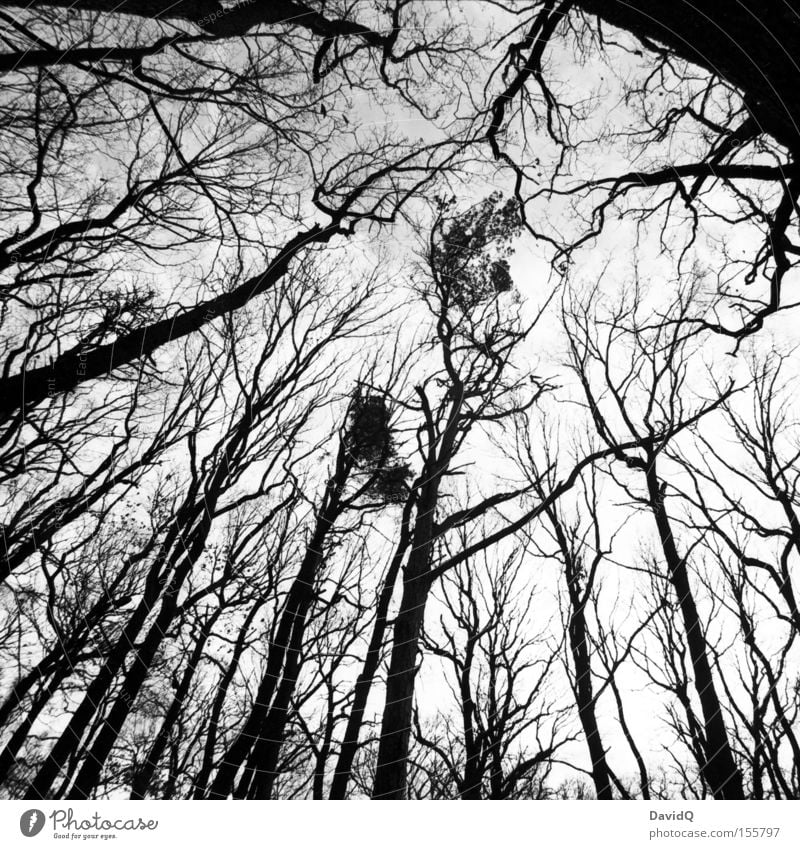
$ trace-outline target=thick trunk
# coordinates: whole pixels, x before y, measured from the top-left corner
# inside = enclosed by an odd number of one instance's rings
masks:
[[[593,690],[591,660],[589,653],[585,608],[586,596],[581,590],[577,582],[576,563],[567,569],[567,576],[571,606],[571,613],[568,635],[575,672],[575,686],[574,690],[579,717],[586,741],[591,761],[591,772],[597,798],[607,800],[613,798],[609,769],[596,715],[596,704]]]
[[[416,508],[417,519],[413,535],[412,550],[404,574],[403,594],[399,611],[395,620],[392,650],[386,685],[385,705],[383,713],[379,749],[372,796],[376,799],[405,799],[408,754],[413,711],[413,701],[419,643],[430,586],[428,576],[434,532],[434,512],[438,497],[438,482],[441,474],[434,474]]]
[[[275,640],[271,642],[267,662],[267,666],[255,697],[253,706],[243,726],[226,752],[221,762],[216,775],[208,791],[208,799],[225,799],[233,793],[237,774],[252,750],[254,741],[262,735],[265,716],[273,697],[283,663],[284,652],[283,648],[289,639],[292,613],[285,606]]]
[[[593,691],[591,662],[588,647],[587,629],[585,613],[585,594],[582,599],[573,565],[572,571],[568,568],[567,580],[570,585],[571,616],[568,631],[569,642],[575,671],[575,686],[574,690],[579,717],[586,740],[591,762],[591,772],[596,794],[598,799],[613,799],[610,774],[596,716],[596,704]]]
[[[244,725],[226,753],[209,791],[209,798],[224,799],[234,793],[236,775],[246,761],[250,761],[252,753],[259,750],[259,743],[266,735],[266,724],[275,695],[286,674],[285,670],[298,627],[301,637],[307,615],[313,601],[312,587],[318,567],[322,561],[322,547],[327,530],[331,527],[330,517],[321,516],[317,530],[307,549],[304,561],[289,591],[275,639],[270,646],[266,670],[261,682],[252,708]]]
[[[371,688],[380,663],[382,649],[387,627],[387,616],[397,577],[408,546],[408,529],[406,520],[398,547],[386,573],[378,602],[375,621],[363,667],[354,687],[353,702],[331,785],[330,799],[345,799],[354,760],[357,751],[360,732]]]
[[[427,418],[428,452],[419,480],[418,499],[414,505],[415,522],[411,538],[411,551],[403,575],[403,592],[399,611],[394,623],[392,649],[387,677],[379,746],[372,795],[373,799],[404,799],[407,791],[407,767],[413,711],[413,703],[419,645],[426,605],[431,588],[431,559],[437,530],[436,517],[441,483],[457,450],[458,441],[463,438],[465,387],[455,372],[449,358],[451,339],[445,333],[441,338],[446,355],[447,370],[452,383],[443,425],[437,433],[429,413]],[[425,409],[428,403],[424,393],[420,392]]]
[[[309,245],[328,242],[337,230],[335,226],[324,228],[316,226],[297,235],[287,243],[264,272],[246,281],[236,288],[121,336],[111,342],[96,346],[76,345],[55,358],[50,365],[29,369],[24,372],[0,380],[0,422],[17,413],[20,409],[33,406],[52,396],[68,391],[87,381],[107,375],[118,368],[139,362],[167,343],[190,334],[222,315],[238,310],[254,298],[272,288],[286,273],[292,260]]]
[[[684,558],[678,555],[655,464],[655,457],[650,455],[647,459],[646,475],[650,507],[654,515],[671,582],[676,594],[682,617],[686,640],[691,659],[695,689],[703,712],[704,728],[704,761],[701,766],[702,774],[714,797],[720,799],[744,799],[742,775],[736,764],[724,722],[721,704],[717,693],[707,652],[706,640],[694,599]]]
[[[689,2],[665,2],[661,0],[575,0],[576,7],[632,34],[645,42],[653,41],[666,46],[670,51],[724,79],[742,94],[745,103],[760,131],[768,133],[794,153],[800,150],[800,134],[797,117],[800,113],[800,73],[796,61],[800,48],[800,30],[795,5],[777,0],[739,0],[735,3],[721,3],[717,0],[693,0]]]
[[[610,774],[596,716],[595,703],[591,679],[591,667],[586,644],[585,625],[581,611],[577,624],[575,613],[569,630],[571,647],[575,669],[576,681],[575,694],[579,717],[586,741],[591,761],[591,772],[596,794],[598,799],[612,799],[613,795],[611,787]]]
[[[404,799],[406,792],[407,762],[413,711],[413,701],[419,641],[429,589],[425,574],[416,570],[407,572],[404,578],[404,589],[400,608],[394,626],[393,646],[386,685],[386,696],[372,798],[377,799]]]
[[[301,653],[305,633],[306,619],[313,600],[310,593],[308,599],[297,612],[294,622],[279,685],[273,702],[265,719],[262,731],[251,752],[245,773],[246,780],[241,783],[235,795],[239,798],[269,799],[272,795],[272,791],[277,775],[277,770],[292,698],[296,688],[302,664]]]
[[[296,684],[296,675],[289,675],[286,670],[292,661],[292,646],[301,646],[307,617],[314,600],[313,587],[320,567],[324,561],[325,541],[341,512],[341,496],[352,469],[352,461],[347,455],[344,444],[340,442],[335,474],[328,483],[312,537],[308,544],[299,570],[288,592],[275,639],[270,645],[266,670],[261,682],[252,708],[244,725],[226,753],[209,791],[209,798],[224,799],[235,792],[237,774],[247,761],[247,776],[240,782],[235,794],[246,793],[252,783],[254,768],[265,768],[253,758],[254,753],[262,752],[267,725],[273,702],[287,676],[291,677],[291,692]]]
[[[280,687],[266,720],[262,736],[254,748],[249,765],[250,786],[242,793],[242,798],[261,799],[272,799],[273,788],[278,775],[278,769],[280,754],[284,741],[287,721],[290,715],[291,700],[295,690],[301,666],[300,652],[304,628],[296,628]]]

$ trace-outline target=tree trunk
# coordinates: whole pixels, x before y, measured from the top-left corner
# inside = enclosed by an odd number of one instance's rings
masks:
[[[645,41],[657,41],[679,56],[721,77],[742,93],[745,104],[760,131],[770,134],[794,154],[800,152],[800,134],[796,117],[800,112],[800,72],[795,60],[800,51],[800,29],[795,5],[777,0],[739,0],[735,3],[720,3],[716,0],[693,0],[689,2],[665,2],[661,0],[575,0],[575,6]]]
[[[590,587],[583,587],[580,577],[580,563],[576,561],[573,549],[556,512],[551,508],[548,512],[564,562],[566,583],[570,602],[570,615],[568,629],[568,638],[575,671],[574,693],[580,721],[585,736],[591,762],[591,772],[597,798],[604,800],[613,799],[609,769],[596,715],[596,706],[593,690],[591,661],[588,648],[588,633],[585,610]]]
[[[154,774],[168,744],[171,733],[178,720],[197,668],[214,625],[221,614],[221,609],[217,608],[200,630],[198,637],[194,644],[192,652],[171,703],[143,765],[135,775],[132,784],[131,799],[143,799],[149,788]]]
[[[128,716],[149,673],[154,659],[177,612],[177,596],[196,559],[199,555],[199,551],[191,551],[175,574],[166,592],[157,616],[147,633],[143,642],[136,652],[121,689],[102,725],[69,792],[69,799],[87,799],[98,784],[103,768]]]
[[[355,756],[358,749],[358,742],[363,719],[371,688],[380,663],[381,652],[387,627],[387,616],[397,577],[408,546],[408,521],[406,517],[401,534],[401,539],[385,576],[378,602],[374,626],[362,670],[355,684],[352,706],[332,781],[329,799],[345,799]]]
[[[208,798],[224,799],[233,793],[237,773],[265,735],[265,726],[274,695],[283,678],[287,655],[297,624],[302,621],[303,625],[313,600],[311,588],[319,565],[322,560],[322,545],[331,521],[321,516],[315,533],[306,551],[303,563],[289,590],[275,638],[270,645],[266,669],[247,720],[229,748],[210,787]]]
[[[744,799],[742,775],[735,761],[724,722],[720,701],[716,691],[705,638],[693,595],[684,558],[678,555],[655,464],[656,456],[648,456],[646,474],[650,508],[654,515],[671,582],[679,604],[693,669],[695,688],[702,708],[704,723],[704,760],[701,773],[716,799]]]
[[[17,757],[27,738],[32,726],[53,695],[72,671],[69,667],[58,671],[36,695],[24,718],[17,727],[0,754],[0,785],[4,782],[10,771],[17,762]]]
[[[29,408],[55,395],[71,390],[87,381],[107,375],[120,367],[140,362],[165,344],[193,333],[218,317],[239,310],[254,298],[272,288],[286,273],[293,259],[310,245],[329,241],[337,231],[336,224],[323,228],[316,225],[291,239],[263,272],[244,282],[236,288],[155,322],[119,336],[114,341],[94,346],[77,344],[56,357],[50,365],[31,368],[21,373],[0,379],[0,421],[6,420],[23,408]]]
[[[56,779],[67,761],[77,749],[97,709],[123,664],[132,646],[136,641],[150,611],[160,595],[161,587],[159,580],[161,573],[160,564],[156,563],[152,567],[143,596],[124,628],[120,637],[86,691],[84,697],[28,787],[24,798],[37,800],[47,798]]]
[[[404,799],[406,792],[407,764],[413,709],[414,684],[417,671],[418,644],[429,590],[424,572],[408,570],[404,578],[404,589],[400,609],[394,625],[393,645],[386,687],[386,698],[382,721],[378,758],[372,797],[376,799]]]
[[[569,628],[569,641],[575,667],[575,695],[580,722],[585,735],[591,761],[591,772],[597,798],[606,800],[613,799],[609,770],[596,716],[596,705],[593,692],[591,663],[588,651],[584,605],[580,602],[572,611]]]
[[[434,531],[434,513],[437,500],[440,474],[433,474],[416,509],[417,519],[413,535],[412,551],[404,575],[403,593],[400,608],[394,624],[393,644],[386,686],[385,703],[372,797],[376,799],[405,799],[408,754],[413,712],[414,683],[416,677],[419,640],[430,587],[428,576]]]
[[[475,704],[472,694],[470,678],[477,638],[474,634],[468,638],[466,646],[464,664],[459,680],[462,720],[464,735],[465,761],[464,776],[460,794],[462,799],[469,800],[479,800],[482,796],[482,775],[480,765],[480,745],[476,738],[474,723],[475,711]]]
[[[248,718],[226,754],[209,791],[209,798],[225,799],[234,792],[236,776],[243,764],[248,761],[248,778],[239,784],[244,792],[253,780],[253,770],[258,764],[251,758],[254,752],[263,751],[263,743],[274,697],[289,674],[286,669],[292,662],[292,652],[295,645],[299,656],[308,613],[314,601],[313,586],[319,569],[324,560],[324,546],[328,534],[334,526],[342,510],[341,497],[353,467],[343,442],[340,442],[334,475],[328,482],[311,539],[307,546],[302,564],[289,590],[275,639],[271,644],[267,659],[267,667]],[[296,675],[291,675],[291,693],[296,683]]]
[[[205,797],[207,785],[213,766],[214,752],[218,735],[219,723],[227,695],[245,648],[247,633],[258,612],[265,602],[261,600],[251,607],[239,633],[229,664],[219,683],[212,707],[208,724],[201,768],[194,782],[193,799],[201,799]]]

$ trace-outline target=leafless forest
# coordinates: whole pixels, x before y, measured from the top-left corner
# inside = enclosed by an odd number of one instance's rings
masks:
[[[0,453],[2,541],[0,604],[0,796],[13,799],[346,799],[796,799],[800,797],[800,360],[796,280],[800,266],[800,15],[785,0],[197,0],[0,0],[0,346]]]

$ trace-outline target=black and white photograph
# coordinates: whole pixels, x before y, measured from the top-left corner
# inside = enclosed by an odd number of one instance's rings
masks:
[[[773,0],[0,0],[0,844],[100,840],[128,846],[434,847],[800,846],[800,778],[800,1]],[[385,801],[419,802],[402,815]]]

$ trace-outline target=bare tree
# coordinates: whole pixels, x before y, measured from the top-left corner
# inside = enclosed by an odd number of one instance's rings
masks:
[[[462,511],[442,515],[440,504],[444,483],[453,473],[453,462],[473,429],[517,416],[533,403],[535,391],[524,397],[518,394],[524,379],[513,375],[512,353],[531,332],[503,302],[512,286],[507,261],[511,240],[520,227],[513,203],[494,195],[458,217],[448,217],[445,205],[432,229],[425,258],[427,264],[423,295],[435,321],[434,337],[442,367],[416,388],[422,421],[419,431],[421,466],[413,487],[414,510],[413,527],[409,535],[409,556],[403,567],[403,593],[395,621],[373,794],[375,798],[397,798],[404,794],[418,648],[426,603],[435,575],[432,559],[437,538],[484,514],[491,507],[518,496],[518,491],[500,493]]]
[[[444,712],[432,738],[415,711],[415,739],[421,748],[444,763],[451,795],[466,799],[493,799],[526,798],[533,775],[540,784],[545,780],[559,749],[570,739],[564,728],[568,708],[549,695],[559,647],[548,646],[549,622],[536,622],[537,591],[522,574],[527,565],[521,549],[512,547],[502,554],[483,554],[479,564],[466,561],[443,579],[441,587],[443,610],[435,626],[426,627],[422,639],[424,654],[441,659],[449,674],[450,689],[460,724],[451,723]]]
[[[646,488],[642,494],[628,493],[652,514],[668,578],[681,614],[683,633],[691,662],[695,691],[702,707],[703,753],[701,772],[716,798],[743,798],[742,774],[735,760],[713,674],[709,648],[690,579],[687,558],[678,552],[678,538],[666,505],[666,485],[659,471],[664,450],[675,436],[716,409],[731,395],[732,387],[725,388],[722,395],[691,410],[687,382],[688,360],[687,340],[683,322],[691,303],[691,291],[680,294],[667,321],[648,323],[640,290],[634,287],[627,302],[599,321],[590,317],[590,308],[570,302],[566,309],[571,361],[584,391],[587,408],[600,438],[615,451],[618,460],[638,475]],[[627,368],[615,370],[613,356],[624,349]],[[632,438],[639,450],[622,450],[619,444]],[[590,324],[607,328],[599,338],[589,328]],[[600,397],[608,397],[607,403],[602,405]]]
[[[431,2],[427,0],[242,0],[168,4],[151,0],[39,0],[23,5],[0,1],[0,668],[0,793],[11,798],[603,798],[797,798],[800,793],[797,562],[800,557],[800,510],[792,287],[799,250],[798,16],[778,0],[683,4],[606,0]],[[454,700],[437,711],[419,669]],[[562,322],[548,320],[563,291]]]

